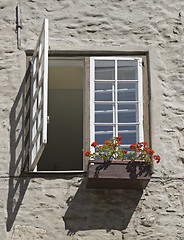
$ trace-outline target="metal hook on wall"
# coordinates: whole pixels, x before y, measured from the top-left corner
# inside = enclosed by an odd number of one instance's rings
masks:
[[[16,25],[17,39],[17,48],[20,49],[21,49],[21,28],[20,13],[20,6],[18,2],[18,5],[16,7]]]

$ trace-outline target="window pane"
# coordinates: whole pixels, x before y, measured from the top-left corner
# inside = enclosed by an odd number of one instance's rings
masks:
[[[113,99],[113,93],[114,95],[113,87],[114,83],[108,82],[110,83],[106,82],[99,82],[95,83],[95,101],[112,101]]]
[[[95,111],[98,112],[96,111],[100,112],[111,111],[113,110],[113,104],[95,104]]]
[[[113,105],[111,104],[95,104],[95,122],[98,123],[113,123]]]
[[[113,126],[95,126],[95,141],[99,142],[98,143],[98,144],[102,145],[106,142],[104,141],[111,139],[113,136]]]
[[[121,134],[119,133],[128,131],[131,132],[129,131],[134,132],[138,132],[138,125],[132,125],[128,126],[118,126],[118,130],[119,134],[117,134],[121,136]]]
[[[124,145],[127,145],[132,144],[137,142],[136,137],[136,131],[135,133],[129,132],[125,133],[121,133],[122,139],[123,137],[122,141]]]
[[[137,89],[138,83],[136,82],[132,82],[134,83],[130,82],[131,83],[123,82],[118,82],[118,101],[137,101],[138,99],[138,87]]]
[[[105,133],[101,134],[95,134],[95,142],[96,140],[99,145],[103,145],[105,142],[105,141],[110,139],[113,138],[113,133]]]
[[[109,132],[113,132],[113,126],[95,126],[95,131],[97,134],[100,133]]]
[[[117,63],[118,71],[118,80],[137,80],[138,78],[138,73],[137,60],[126,60],[128,61],[123,60],[119,60]]]
[[[118,123],[134,123],[138,121],[138,105],[136,104],[118,104]]]
[[[114,80],[115,78],[115,61],[109,60],[96,60],[95,63],[95,79],[98,80]]]
[[[100,113],[96,112],[95,115],[95,122],[98,123],[113,123],[113,112],[108,112]]]
[[[118,126],[118,135],[119,135],[123,138],[122,140],[123,144],[127,145],[130,144],[136,143],[138,141],[137,136],[138,138],[138,126]]]

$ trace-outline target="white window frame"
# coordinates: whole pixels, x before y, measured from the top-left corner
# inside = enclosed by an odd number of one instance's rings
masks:
[[[120,60],[130,61],[135,60],[137,61],[138,75],[138,79],[136,80],[122,80],[125,82],[138,82],[138,101],[132,101],[129,103],[137,103],[138,105],[138,116],[139,114],[138,122],[131,124],[133,125],[138,125],[139,127],[139,132],[137,140],[141,142],[144,141],[143,117],[143,85],[142,64],[142,58],[136,57],[90,57],[90,142],[94,142],[95,140],[95,125],[102,125],[106,126],[110,125],[110,126],[114,125],[116,129],[114,134],[118,133],[118,126],[123,125],[121,126],[132,125],[130,124],[132,123],[118,123],[117,118],[118,120],[117,113],[118,115],[117,106],[117,102],[118,104],[117,97],[117,61]],[[113,103],[116,105],[115,110],[115,116],[116,114],[115,121],[113,118],[113,124],[111,123],[95,123],[95,108],[94,110],[95,104],[95,82],[98,81],[98,80],[95,80],[95,61],[98,60],[114,60],[115,62],[115,80],[111,80],[115,82],[115,99],[108,103]],[[92,147],[90,148],[91,152],[94,152],[94,148]],[[129,145],[123,145],[123,147],[129,147]],[[110,82],[109,80],[107,81],[104,82]],[[107,104],[107,101],[103,101],[106,102]]]

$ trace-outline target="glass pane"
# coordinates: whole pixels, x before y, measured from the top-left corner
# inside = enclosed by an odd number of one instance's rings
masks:
[[[136,104],[118,104],[118,123],[134,123],[138,121],[138,105]]]
[[[136,82],[129,82],[131,83],[125,82],[118,82],[118,101],[137,101],[138,99],[138,83]]]
[[[95,104],[95,111],[98,112],[96,111],[100,112],[111,111],[113,110],[113,104]]]
[[[109,132],[113,132],[113,126],[95,126],[95,133],[100,134],[100,133]]]
[[[126,132],[128,133],[121,133],[121,135],[123,139],[122,141],[124,145],[127,145],[132,144],[137,142],[136,131],[135,133],[131,132]]]
[[[95,134],[95,142],[96,140],[99,145],[103,145],[105,142],[105,141],[110,139],[113,138],[113,133],[105,133],[101,134]]]
[[[118,126],[118,135],[119,135],[123,138],[122,140],[123,144],[127,145],[130,144],[136,143],[138,140],[138,128],[140,127],[136,126]]]
[[[101,145],[102,145],[106,142],[104,141],[111,139],[113,136],[113,126],[95,126],[95,140]]]
[[[134,132],[138,132],[138,125],[132,125],[128,126],[118,126],[118,131],[119,133],[117,134],[121,136],[120,132],[124,132],[129,131]]]
[[[95,122],[98,123],[113,123],[113,112],[106,112],[102,113],[96,112],[95,115]]]
[[[112,101],[113,99],[113,93],[114,95],[113,87],[114,83],[108,82],[110,83],[106,82],[96,82],[95,85],[95,101]]]
[[[95,80],[114,80],[115,78],[115,61],[111,60],[96,60],[95,63]]]
[[[113,105],[111,104],[95,104],[95,122],[98,123],[113,123]]]
[[[117,63],[118,72],[117,76],[118,74],[118,80],[136,80],[138,79],[138,75],[137,60],[119,60]]]

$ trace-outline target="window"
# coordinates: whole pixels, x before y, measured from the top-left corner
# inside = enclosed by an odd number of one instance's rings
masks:
[[[100,144],[103,144],[105,140],[119,135],[123,136],[123,147],[128,148],[130,144],[139,141],[148,140],[149,136],[148,91],[146,57],[141,55],[135,56],[124,56],[118,52],[118,56],[114,53],[92,53],[86,52],[82,54],[79,52],[72,56],[68,54],[60,54],[48,56],[48,20],[45,19],[40,36],[31,61],[31,86],[30,119],[30,171],[41,171],[80,172],[85,171],[87,164],[82,149],[86,150],[90,148],[90,142],[96,141]]]
[[[128,148],[130,144],[134,143],[138,141],[143,141],[144,137],[143,128],[143,98],[142,75],[142,58],[106,57],[92,57],[90,60],[90,88],[91,96],[90,100],[91,104],[90,120],[91,124],[90,128],[91,130],[91,142],[96,141],[101,145],[108,139],[121,135],[123,138],[123,145],[124,149]]]

